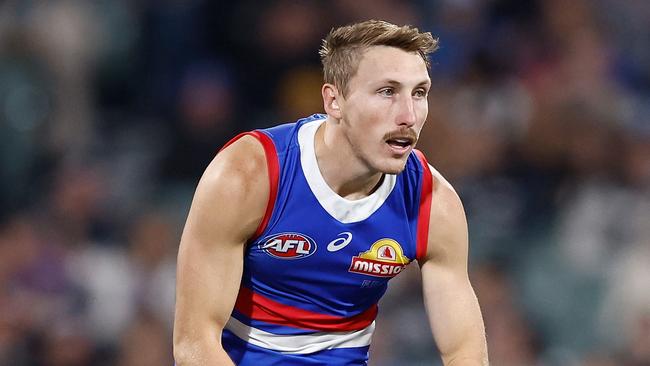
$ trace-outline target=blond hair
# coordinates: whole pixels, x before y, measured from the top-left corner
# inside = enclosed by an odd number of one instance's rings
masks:
[[[345,97],[350,79],[356,74],[363,52],[371,46],[386,46],[395,47],[408,52],[417,52],[423,60],[429,69],[430,65],[428,55],[438,49],[438,39],[433,37],[430,32],[421,32],[415,27],[409,25],[399,26],[385,21],[375,20],[366,21],[332,29],[322,43],[319,53],[323,65],[324,81],[335,85]]]

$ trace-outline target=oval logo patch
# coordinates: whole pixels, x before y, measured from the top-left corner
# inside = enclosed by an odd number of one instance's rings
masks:
[[[266,253],[274,257],[282,259],[298,259],[307,257],[315,253],[317,247],[315,241],[311,238],[303,234],[297,233],[281,233],[270,237],[260,244],[260,249],[264,250]]]

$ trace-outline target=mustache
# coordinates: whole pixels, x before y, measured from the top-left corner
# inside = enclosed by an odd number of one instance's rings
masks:
[[[414,130],[410,128],[405,127],[395,130],[391,131],[384,136],[384,140],[399,139],[408,139],[412,141],[412,143],[414,143],[418,141],[418,134]]]

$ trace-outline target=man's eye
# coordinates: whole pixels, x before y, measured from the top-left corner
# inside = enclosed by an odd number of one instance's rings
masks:
[[[394,90],[389,88],[385,88],[387,89],[381,89],[379,92],[380,95],[385,96],[393,96],[394,94]]]
[[[419,97],[417,98],[422,98],[426,97],[427,94],[425,90],[417,90],[414,92],[414,96]]]

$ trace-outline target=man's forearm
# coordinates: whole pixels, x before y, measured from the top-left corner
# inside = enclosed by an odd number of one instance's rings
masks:
[[[224,366],[235,366],[235,365],[223,348],[214,342],[208,345],[207,342],[188,342],[184,344],[174,345],[174,356],[176,366],[201,366],[205,365]]]
[[[483,357],[466,357],[454,359],[444,363],[445,366],[489,366],[487,355]]]

